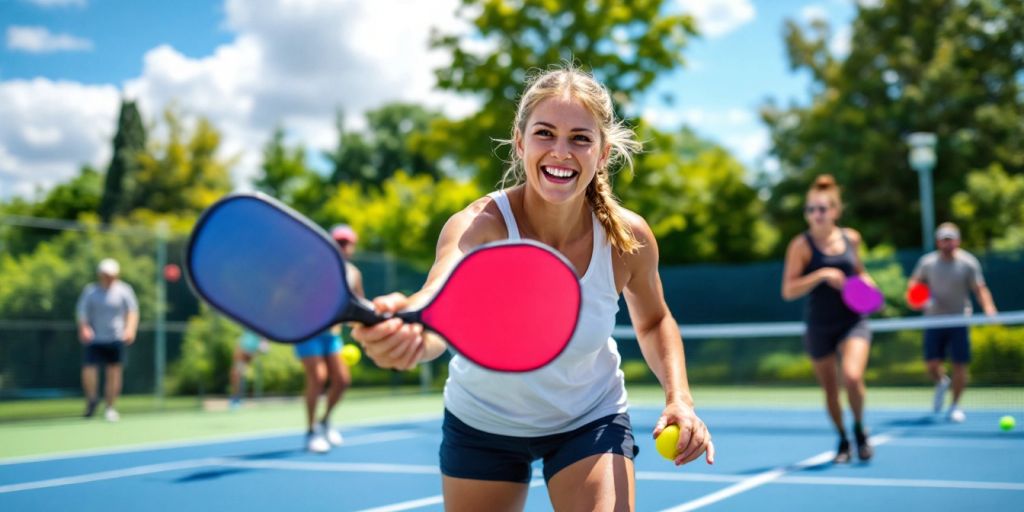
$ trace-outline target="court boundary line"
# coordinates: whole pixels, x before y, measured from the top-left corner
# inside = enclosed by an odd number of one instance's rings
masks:
[[[293,428],[275,429],[238,434],[232,434],[188,440],[164,441],[157,441],[102,448],[91,448],[41,455],[18,456],[0,459],[0,466],[100,456],[193,447],[232,442],[239,442],[265,439],[303,434],[301,428]],[[392,424],[397,421],[393,420],[377,420],[366,422],[346,422],[335,425],[341,427],[364,428]],[[403,423],[413,423],[426,422],[441,419],[442,415],[437,412],[406,417],[397,422]]]
[[[436,466],[395,465],[371,463],[331,463],[251,461],[238,457],[203,457],[199,458],[173,461],[60,477],[4,485],[0,485],[0,494],[67,486],[185,469],[195,469],[209,467],[268,468],[303,470],[314,470],[309,467],[318,464],[322,467],[345,466],[345,471],[360,472],[388,472],[400,474],[434,474],[438,472]],[[405,438],[418,437],[412,430],[397,430],[391,433],[375,433],[357,437],[347,442],[339,448],[384,442]],[[381,467],[388,467],[386,471]]]
[[[777,467],[772,469],[744,479],[734,484],[696,499],[686,502],[677,506],[664,509],[660,512],[686,512],[710,505],[767,484],[782,477],[790,472],[804,469],[828,462],[834,455],[835,451],[826,451],[805,459],[794,464]],[[896,437],[894,432],[871,437],[872,446],[881,446]]]

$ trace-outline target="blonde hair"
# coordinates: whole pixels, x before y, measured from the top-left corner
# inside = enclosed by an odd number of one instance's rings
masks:
[[[612,246],[622,253],[634,253],[641,247],[641,243],[637,240],[627,222],[622,208],[611,189],[609,167],[622,161],[631,171],[633,167],[632,155],[642,150],[642,144],[636,140],[634,132],[620,120],[616,119],[610,92],[591,75],[570,65],[538,74],[527,82],[527,88],[519,101],[513,126],[512,139],[504,142],[511,145],[509,165],[501,178],[500,187],[515,186],[525,182],[524,163],[515,150],[515,139],[526,132],[526,123],[538,104],[547,99],[566,96],[578,102],[593,115],[598,124],[601,147],[610,146],[610,154],[604,165],[600,167],[586,191],[586,197],[600,223],[605,230]]]
[[[841,198],[841,193],[840,188],[837,184],[834,177],[828,174],[822,174],[817,176],[807,192],[807,200],[809,201],[812,195],[820,193],[827,195],[832,204],[836,208],[837,213],[841,215],[843,206]]]

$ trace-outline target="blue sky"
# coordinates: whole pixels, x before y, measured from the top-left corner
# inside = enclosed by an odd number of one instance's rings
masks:
[[[361,112],[392,100],[415,101],[440,108],[454,116],[473,111],[474,100],[435,91],[430,70],[446,64],[446,55],[428,51],[424,42],[431,25],[450,30],[466,30],[453,16],[456,0],[262,0],[256,1],[0,0],[0,26],[4,39],[0,57],[0,125],[0,197],[31,195],[37,187],[47,188],[74,175],[83,163],[105,168],[120,97],[138,98],[145,117],[153,120],[171,103],[181,112],[209,117],[224,133],[225,153],[240,157],[234,176],[242,183],[258,169],[260,149],[275,125],[283,122],[294,139],[316,150],[330,148],[335,140],[333,112],[340,104],[350,116],[349,125],[359,126]],[[832,50],[842,53],[848,45],[849,24],[855,12],[855,0],[669,0],[669,8],[693,13],[705,34],[685,51],[689,67],[659,80],[639,113],[666,129],[687,124],[703,136],[721,143],[749,166],[761,165],[769,139],[756,114],[765,99],[807,102],[808,77],[789,72],[782,36],[784,19],[826,18],[836,31]],[[666,91],[677,99],[671,106],[659,101]]]

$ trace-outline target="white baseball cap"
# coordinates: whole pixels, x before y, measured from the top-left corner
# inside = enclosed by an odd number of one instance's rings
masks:
[[[941,240],[947,239],[958,240],[960,239],[960,232],[956,227],[945,225],[938,228],[936,232],[936,239]]]
[[[118,262],[111,258],[105,258],[99,262],[97,269],[98,274],[104,274],[110,276],[118,276],[120,271],[120,267]]]

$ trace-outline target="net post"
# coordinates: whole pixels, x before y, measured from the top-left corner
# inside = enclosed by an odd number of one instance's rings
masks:
[[[155,386],[154,392],[157,409],[162,409],[165,395],[164,384],[164,375],[166,363],[166,282],[163,270],[167,262],[167,244],[169,228],[167,221],[159,221],[156,226],[155,232],[156,236],[156,263],[157,263],[155,331],[154,364]]]

